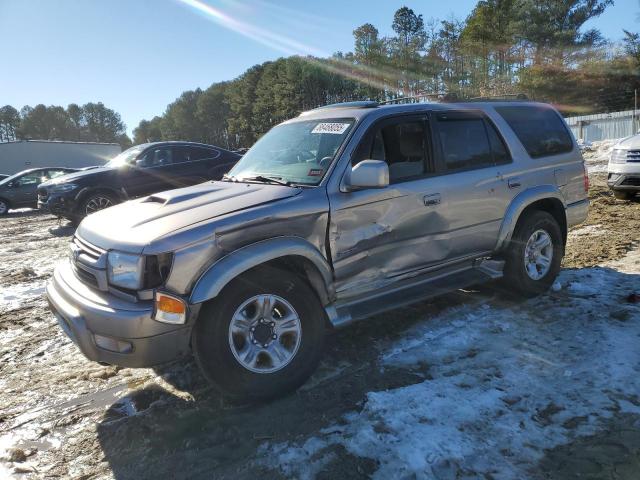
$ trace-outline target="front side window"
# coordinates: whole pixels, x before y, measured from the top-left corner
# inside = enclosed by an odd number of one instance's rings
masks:
[[[39,171],[23,175],[23,176],[18,178],[13,182],[16,187],[19,187],[31,185],[37,185],[41,183],[46,180],[46,178],[43,171]]]
[[[268,177],[284,182],[307,185],[315,185],[319,184],[339,149],[347,137],[354,123],[354,119],[324,119],[301,121],[282,124],[273,128],[266,134],[243,156],[229,173],[228,176],[240,180],[250,180],[256,177]]]
[[[496,111],[503,117],[523,145],[530,157],[539,158],[573,151],[573,141],[564,123],[558,114],[551,108],[539,105],[520,105],[514,106],[495,107]]]
[[[173,152],[171,148],[163,147],[159,147],[157,148],[153,148],[148,150],[143,157],[138,165],[145,168],[154,167],[164,166],[169,165],[173,163]]]
[[[48,170],[46,175],[48,179],[53,179],[71,172],[63,170]]]

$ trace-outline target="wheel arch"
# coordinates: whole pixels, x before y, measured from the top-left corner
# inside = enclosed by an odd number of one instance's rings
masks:
[[[113,196],[120,201],[126,200],[126,199],[121,192],[114,188],[109,187],[105,186],[101,186],[97,187],[85,187],[79,191],[75,198],[76,203],[79,205],[90,195],[96,193],[105,193],[109,194]]]
[[[12,208],[12,204],[11,201],[4,197],[1,197],[0,195],[0,201],[3,201],[7,206],[7,210],[11,209]]]
[[[526,190],[515,197],[509,206],[503,220],[500,230],[496,247],[496,251],[504,249],[508,244],[517,226],[521,219],[525,218],[528,213],[534,210],[548,212],[554,217],[560,227],[563,238],[563,243],[566,244],[568,229],[565,201],[557,187],[550,185],[541,185],[536,187]]]
[[[216,298],[225,286],[240,275],[255,268],[267,265],[281,267],[299,276],[306,281],[316,293],[323,307],[331,302],[334,296],[333,285],[333,275],[330,265],[318,249],[307,241],[299,237],[279,237],[265,240],[241,248],[223,257],[210,266],[196,281],[191,291],[189,302],[194,305]]]

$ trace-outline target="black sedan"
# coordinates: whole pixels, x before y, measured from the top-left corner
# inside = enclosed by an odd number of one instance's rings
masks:
[[[55,215],[77,222],[89,214],[129,199],[140,197],[166,190],[193,185],[209,180],[219,179],[238,161],[241,156],[233,152],[210,145],[188,142],[157,142],[135,146],[123,152],[102,167],[77,172],[43,184],[38,189],[38,207]]]

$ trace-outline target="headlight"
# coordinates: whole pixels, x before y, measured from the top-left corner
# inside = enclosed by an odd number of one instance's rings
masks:
[[[110,284],[121,287],[133,290],[141,288],[143,269],[143,257],[138,255],[114,251],[109,251],[107,258],[107,264],[108,280]]]
[[[49,189],[48,189],[50,193],[63,193],[68,192],[74,190],[78,188],[78,185],[70,183],[64,183],[60,184],[55,184],[49,187]]]
[[[610,160],[611,163],[625,163],[627,159],[627,151],[622,149],[614,149],[612,152]]]

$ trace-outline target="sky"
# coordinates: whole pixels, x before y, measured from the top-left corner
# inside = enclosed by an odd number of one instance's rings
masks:
[[[394,11],[405,4],[426,19],[465,18],[476,4],[476,0],[325,0],[321,1],[263,0],[0,0],[0,31],[4,40],[0,58],[0,105],[12,105],[19,109],[25,105],[63,105],[100,101],[120,113],[130,134],[140,120],[162,114],[167,105],[185,90],[207,87],[214,82],[233,79],[255,64],[293,54],[328,56],[337,51],[350,51],[353,47],[352,30],[366,22],[374,24],[382,35],[390,35]],[[599,28],[606,37],[616,40],[623,38],[622,29],[640,31],[639,0],[615,0],[615,5],[586,26]]]

